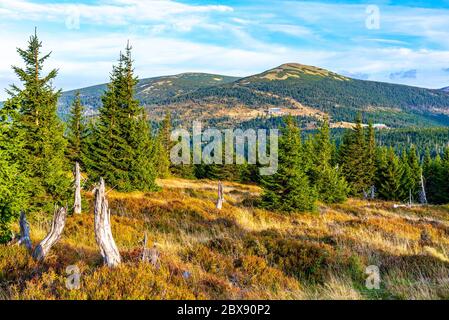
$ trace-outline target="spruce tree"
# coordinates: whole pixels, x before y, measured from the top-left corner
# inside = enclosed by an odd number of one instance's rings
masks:
[[[126,141],[122,136],[122,128],[120,122],[123,117],[118,101],[121,88],[123,71],[123,65],[122,54],[120,58],[118,65],[114,66],[110,76],[110,81],[106,91],[102,97],[102,105],[99,110],[99,115],[96,121],[89,147],[89,157],[87,166],[90,178],[94,181],[98,181],[100,177],[103,177],[107,183],[119,189],[126,189],[129,182],[128,171],[128,164],[124,156],[125,153],[130,154],[132,151]]]
[[[404,201],[404,192],[402,186],[403,167],[402,166],[400,160],[392,148],[387,148],[389,149],[384,149],[381,153],[382,160],[380,161],[381,165],[378,169],[379,169],[377,176],[378,176],[378,183],[377,190],[379,195],[381,199],[387,200]]]
[[[412,191],[412,197],[417,200],[419,197],[420,192],[421,188],[421,182],[422,168],[421,166],[419,157],[417,153],[416,147],[412,145],[408,153],[408,164],[410,168],[411,177]]]
[[[113,67],[108,87],[102,98],[103,103],[94,130],[89,150],[88,170],[92,178],[96,180],[101,176],[112,186],[121,191],[132,191],[136,190],[149,191],[158,189],[155,182],[156,174],[154,159],[154,149],[150,128],[143,108],[135,97],[135,87],[138,82],[138,78],[134,75],[133,62],[131,55],[131,48],[128,44],[125,54],[121,54],[117,65]]]
[[[409,201],[410,196],[412,197],[412,201],[418,199],[414,196],[416,191],[415,188],[416,188],[414,179],[409,162],[409,156],[406,150],[404,149],[401,154],[400,165],[402,166],[401,187],[401,199]]]
[[[428,178],[429,184],[428,190],[429,188],[429,198],[431,203],[438,204],[443,204],[445,198],[444,191],[442,187],[444,185],[443,164],[441,157],[438,153],[431,163],[431,168],[430,172],[432,172]]]
[[[15,137],[21,136],[23,140],[23,151],[18,160],[19,169],[27,178],[31,187],[29,191],[30,211],[36,210],[51,211],[55,203],[64,204],[69,195],[70,187],[70,180],[67,176],[67,164],[65,160],[65,151],[67,143],[63,135],[63,125],[57,114],[57,102],[61,91],[55,91],[51,84],[57,75],[57,69],[51,70],[47,75],[43,74],[43,64],[51,54],[41,55],[42,44],[36,34],[30,37],[27,49],[16,49],[24,62],[25,68],[13,67],[14,71],[22,83],[22,88],[13,84],[8,92],[10,96],[4,107],[11,111],[12,131]]]
[[[129,168],[129,173],[130,183],[127,190],[156,191],[160,189],[155,182],[157,175],[155,168],[155,162],[157,149],[155,149],[154,142],[151,135],[149,123],[147,122],[143,109],[135,124],[136,133],[130,143],[134,150]]]
[[[444,159],[443,161],[438,153],[432,160],[429,150],[427,149],[425,154],[423,166],[423,170],[427,195],[429,203],[438,204],[443,204],[447,202],[447,194],[445,188],[447,185],[447,172],[446,174]]]
[[[261,203],[263,207],[272,210],[286,212],[303,211],[314,210],[316,201],[316,191],[310,186],[309,181],[302,164],[301,145],[301,139],[299,130],[292,118],[289,117],[285,119],[286,126],[281,129],[282,134],[279,140],[279,147],[278,154],[279,166],[276,174],[262,177],[261,183],[263,188],[263,193]]]
[[[72,164],[76,162],[83,166],[84,161],[82,160],[85,158],[84,154],[86,146],[85,144],[87,133],[86,122],[84,118],[84,108],[81,103],[80,92],[78,91],[75,96],[70,112],[70,118],[68,124],[68,135],[67,133],[68,146],[67,150],[68,156]]]
[[[440,176],[440,184],[441,202],[444,203],[449,203],[449,148],[445,148],[442,160]]]
[[[173,171],[175,171],[170,161],[170,152],[174,144],[173,143],[170,138],[172,129],[171,119],[171,115],[169,111],[167,111],[163,120],[161,128],[158,136],[158,140],[159,140],[162,148],[159,153],[159,168],[160,176],[165,177],[169,176]]]
[[[10,229],[11,223],[16,220],[19,215],[20,211],[26,209],[27,203],[27,189],[29,186],[23,173],[20,169],[18,160],[23,153],[22,149],[23,145],[23,140],[13,134],[10,129],[11,123],[7,120],[8,116],[4,113],[0,115],[0,244],[8,242],[12,237],[12,233]]]
[[[328,119],[326,117],[319,131],[314,138],[314,162],[310,171],[311,183],[315,186],[320,200],[326,203],[338,203],[346,200],[349,189],[345,179],[341,174],[338,166],[333,167],[331,163],[332,159],[333,144],[330,139],[330,132]]]
[[[346,132],[343,138],[342,144],[340,148],[339,157],[343,173],[346,179],[349,184],[352,195],[359,196],[371,186],[372,173],[371,162],[367,160],[369,156],[367,150],[371,150],[367,146],[365,131],[363,127],[361,115],[357,115],[356,124],[353,129]]]
[[[374,186],[375,182],[376,168],[376,149],[375,130],[371,122],[369,122],[367,137],[366,154],[366,186]]]

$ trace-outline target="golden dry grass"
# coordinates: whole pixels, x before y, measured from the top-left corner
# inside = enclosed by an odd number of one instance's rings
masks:
[[[118,268],[111,271],[103,266],[94,240],[92,207],[86,209],[83,214],[68,217],[63,237],[43,264],[34,263],[21,246],[0,246],[0,299],[445,299],[449,298],[449,207],[437,206],[392,209],[394,204],[381,202],[368,202],[352,199],[344,204],[320,207],[318,212],[286,215],[258,209],[255,205],[260,191],[259,187],[225,182],[226,201],[222,211],[215,210],[216,182],[167,179],[158,181],[164,190],[157,193],[120,193],[113,191],[108,192],[112,214],[113,233],[125,262]],[[161,256],[159,269],[139,262],[144,232],[148,232],[150,245],[155,245]],[[36,242],[44,237],[49,227],[49,217],[30,216],[32,240]],[[367,290],[365,268],[370,265],[379,266],[381,273],[381,290]],[[81,270],[81,287],[75,291],[66,288],[66,267],[74,264]],[[425,229],[432,243],[421,243],[421,234]],[[85,197],[92,206],[92,195],[87,192]]]

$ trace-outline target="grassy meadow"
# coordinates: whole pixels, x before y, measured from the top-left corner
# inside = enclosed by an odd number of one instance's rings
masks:
[[[260,191],[258,187],[233,183],[225,183],[225,202],[222,211],[215,209],[217,182],[169,179],[157,181],[163,187],[160,193],[119,193],[112,190],[108,194],[111,210],[112,230],[123,259],[122,266],[112,270],[104,267],[95,241],[93,222],[93,198],[90,192],[83,193],[83,214],[68,216],[62,239],[52,250],[45,262],[40,264],[33,261],[23,246],[0,246],[0,299],[449,299],[449,206],[403,207],[394,209],[392,202],[373,202],[351,199],[344,204],[329,206],[320,205],[316,212],[301,214],[280,214],[259,209],[255,206]],[[50,217],[30,216],[31,238],[35,244],[45,236],[50,226]],[[156,248],[160,257],[158,265],[140,263],[144,233],[149,237],[148,245]],[[381,282],[379,290],[367,290],[365,268],[375,264],[380,270]],[[80,289],[67,290],[67,266],[76,265],[81,273]]]

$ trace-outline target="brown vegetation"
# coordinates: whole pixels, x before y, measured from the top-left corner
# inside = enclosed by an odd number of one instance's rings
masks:
[[[179,180],[159,180],[164,190],[158,193],[118,193],[110,190],[108,196],[111,209],[112,231],[124,262],[115,270],[104,267],[95,243],[92,193],[86,193],[90,206],[80,215],[69,215],[62,239],[52,250],[44,263],[34,262],[22,246],[0,246],[0,299],[281,299],[449,299],[448,260],[449,242],[448,206],[393,209],[391,203],[350,200],[344,204],[320,207],[315,213],[285,215],[258,209],[253,205],[257,202],[258,187],[225,182],[225,200],[222,211],[216,209],[216,182]],[[142,242],[145,232],[148,232],[148,246],[155,245],[160,255],[160,265],[141,264]],[[46,234],[51,222],[49,217],[30,216],[31,239],[35,242]],[[365,268],[370,265],[379,266],[381,273],[381,290],[368,290],[365,286]],[[80,289],[70,290],[66,287],[66,267],[77,264],[81,272]]]

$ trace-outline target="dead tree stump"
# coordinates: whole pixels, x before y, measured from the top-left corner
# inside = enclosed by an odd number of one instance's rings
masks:
[[[59,240],[61,236],[64,229],[66,218],[67,212],[67,208],[57,208],[54,215],[51,229],[47,236],[43,239],[35,249],[32,255],[33,259],[37,261],[43,261],[53,245]]]
[[[157,269],[159,269],[160,265],[160,254],[157,248],[155,243],[152,248],[149,251],[149,259],[148,259],[152,266],[156,268]]]
[[[149,249],[147,247],[148,237],[147,239],[147,235],[146,231],[144,235],[143,246],[142,259],[140,260],[145,263],[149,261]]]
[[[224,197],[223,186],[222,182],[219,182],[218,187],[218,198],[216,206],[217,209],[221,210],[224,201]]]
[[[425,189],[425,185],[423,176],[421,173],[420,182],[420,187],[419,198],[420,204],[425,205],[429,204],[428,203]]]
[[[30,233],[29,224],[26,218],[25,212],[23,211],[22,210],[20,217],[20,239],[18,243],[19,244],[23,244],[29,252],[32,252],[32,244],[30,238]]]
[[[33,252],[32,244],[30,238],[30,230],[29,225],[27,221],[25,213],[22,210],[20,218],[20,228],[21,234],[19,244],[23,244],[31,255],[34,260],[40,262],[44,260],[48,253],[51,249],[59,240],[61,236],[64,229],[67,213],[67,208],[56,208],[52,223],[52,226],[50,231],[47,235],[36,247]]]
[[[160,255],[158,250],[157,249],[156,244],[153,244],[153,247],[150,249],[147,247],[148,241],[147,233],[145,232],[143,243],[143,247],[142,260],[143,263],[149,263],[154,267],[157,269],[160,267]]]
[[[80,167],[78,162],[75,163],[74,176],[74,187],[75,191],[74,196],[74,205],[73,209],[74,214],[81,214],[82,210],[81,199],[81,182]]]
[[[95,203],[94,212],[95,216],[94,220],[95,228],[95,237],[105,264],[109,267],[117,267],[121,262],[121,257],[113,237],[111,229],[110,216],[110,212],[105,193],[105,184],[102,177],[99,184],[95,190]]]

